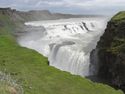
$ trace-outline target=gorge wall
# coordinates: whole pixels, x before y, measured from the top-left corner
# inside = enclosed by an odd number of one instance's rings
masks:
[[[105,32],[98,43],[97,48],[96,46],[96,50],[98,50],[98,58],[99,70],[98,75],[99,77],[104,79],[110,82],[110,84],[116,87],[123,89],[125,92],[125,12],[121,12],[119,13],[112,18],[108,23],[107,28],[105,31]]]

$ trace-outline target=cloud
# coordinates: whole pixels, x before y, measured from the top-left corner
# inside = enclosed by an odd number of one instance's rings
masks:
[[[38,7],[42,5],[47,5],[52,7],[56,6],[54,7],[58,6],[59,7],[64,5],[66,3],[58,1],[52,1],[54,2],[50,1],[52,2],[48,1],[38,1],[40,2],[36,3],[37,8]]]
[[[16,8],[20,10],[24,10],[41,9],[47,9],[51,10],[55,12],[64,12],[69,13],[67,12],[76,13],[84,13],[82,14],[86,13],[91,14],[91,13],[112,14],[117,12],[118,11],[125,9],[125,0],[0,0],[0,6],[3,7],[9,7]]]

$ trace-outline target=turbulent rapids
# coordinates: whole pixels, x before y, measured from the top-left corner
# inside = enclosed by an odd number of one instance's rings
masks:
[[[76,75],[86,76],[93,75],[91,71],[96,71],[93,69],[92,68],[90,72],[90,64],[91,66],[90,59],[90,53],[96,46],[97,42],[99,39],[101,35],[102,35],[106,25],[106,20],[103,18],[79,18],[75,19],[68,19],[45,21],[40,21],[28,22],[24,24],[28,27],[27,28],[26,31],[28,32],[24,35],[19,37],[18,40],[19,44],[25,47],[27,47],[35,50],[47,57],[48,57],[49,62],[50,66],[53,66],[61,70],[69,72]]]

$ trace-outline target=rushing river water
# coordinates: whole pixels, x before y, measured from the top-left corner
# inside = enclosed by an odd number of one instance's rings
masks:
[[[47,57],[48,57],[49,62],[50,66],[53,66],[61,70],[70,72],[71,73],[77,75],[86,76],[93,75],[94,72],[92,71],[96,71],[94,68],[90,70],[91,63],[90,62],[90,53],[96,46],[97,42],[102,34],[103,34],[104,30],[105,29],[107,20],[104,18],[78,18],[74,19],[75,18],[71,19],[54,20],[46,21],[41,21],[27,22],[24,24],[28,26],[27,30],[28,32],[24,35],[18,38],[18,41],[21,46],[27,47],[35,50]]]

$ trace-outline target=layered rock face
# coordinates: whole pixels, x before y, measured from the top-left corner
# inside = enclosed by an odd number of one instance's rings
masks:
[[[99,77],[104,79],[110,81],[111,85],[115,86],[124,90],[125,92],[125,12],[121,12],[119,13],[115,16],[108,22],[107,29],[106,28],[105,32],[98,43],[96,50],[97,48],[98,50],[98,57],[99,61],[98,59],[99,68],[98,75]]]

